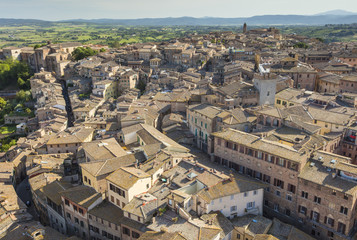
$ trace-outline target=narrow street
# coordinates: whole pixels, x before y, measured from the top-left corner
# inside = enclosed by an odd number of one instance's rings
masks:
[[[30,203],[30,207],[29,205],[27,211],[33,216],[34,220],[39,220],[38,215],[36,211],[34,204],[33,206],[32,196],[29,183],[28,178],[26,178],[17,186],[16,191],[16,192],[19,197],[25,204],[29,201]]]
[[[65,80],[61,79],[59,80],[62,86],[62,93],[66,104],[66,108],[68,120],[68,127],[73,127],[74,125],[74,117],[70,100],[68,92],[68,89]]]

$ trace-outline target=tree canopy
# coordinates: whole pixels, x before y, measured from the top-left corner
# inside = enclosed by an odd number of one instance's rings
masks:
[[[120,48],[120,42],[116,40],[117,41],[113,41],[110,45],[110,47],[115,48]]]
[[[299,42],[297,43],[292,47],[297,48],[302,48],[307,49],[309,47],[306,43],[302,42]]]
[[[32,75],[32,73],[27,63],[14,60],[10,58],[7,59],[2,61],[0,61],[0,91],[9,85],[17,86],[19,89],[23,89],[25,90],[30,89],[30,84],[29,80]]]
[[[93,48],[88,47],[84,48],[85,47],[79,47],[75,49],[72,54],[73,59],[77,61],[88,57],[90,56],[94,56],[94,55],[98,54],[98,51],[91,49]]]

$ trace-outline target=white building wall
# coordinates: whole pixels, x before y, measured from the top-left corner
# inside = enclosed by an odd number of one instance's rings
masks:
[[[207,214],[211,211],[221,211],[224,216],[229,217],[234,215],[239,216],[243,216],[251,212],[248,210],[246,213],[247,204],[250,202],[254,202],[254,209],[257,214],[262,215],[263,211],[263,198],[264,190],[260,189],[255,191],[257,192],[254,195],[254,191],[249,191],[246,196],[242,193],[224,197],[210,202],[207,208]],[[236,206],[236,210],[231,211],[231,207]]]

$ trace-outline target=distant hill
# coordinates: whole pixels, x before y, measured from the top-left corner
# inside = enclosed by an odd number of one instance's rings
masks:
[[[103,24],[128,25],[156,26],[160,25],[164,26],[175,25],[203,25],[207,26],[210,25],[241,25],[245,22],[249,25],[314,25],[337,24],[349,24],[357,22],[357,13],[354,15],[317,15],[313,16],[297,15],[268,15],[256,16],[245,18],[224,18],[210,17],[198,18],[190,17],[168,18],[154,18],[132,19],[92,19],[88,20],[82,19],[74,20],[70,20],[70,22],[79,22]],[[68,22],[67,20],[62,22]]]
[[[0,26],[11,26],[24,25],[28,25],[45,26],[50,26],[54,23],[53,22],[41,20],[33,19],[18,19],[4,18],[0,18]]]
[[[341,10],[336,10],[311,16],[303,15],[268,15],[256,16],[245,18],[225,18],[209,17],[199,18],[189,17],[167,18],[153,18],[131,19],[78,19],[58,21],[58,22],[79,23],[88,23],[110,25],[143,26],[164,26],[177,25],[196,26],[194,25],[203,26],[232,25],[241,25],[245,22],[249,25],[314,25],[337,24],[346,24],[357,23],[357,13],[352,13]],[[28,19],[6,19],[2,18],[0,21],[0,26],[27,25],[36,25],[47,26],[56,22]]]
[[[333,10],[317,14],[315,14],[316,16],[325,15],[335,15],[344,16],[353,15],[357,15],[357,13],[352,12],[338,9],[339,10]]]

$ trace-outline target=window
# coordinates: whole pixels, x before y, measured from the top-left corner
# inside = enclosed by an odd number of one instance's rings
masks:
[[[134,231],[132,231],[132,236],[135,240],[136,239],[140,237],[140,234]]]
[[[288,201],[292,201],[292,196],[288,194],[287,193],[286,198]]]
[[[241,235],[239,234],[237,234],[237,239],[241,239]]]
[[[205,123],[205,129],[207,129],[207,123]]]
[[[257,195],[257,190],[254,190],[253,193],[253,195]]]
[[[341,206],[340,211],[340,213],[342,213],[346,215],[347,215],[348,211],[348,208],[346,207]]]
[[[66,213],[67,218],[70,219],[71,219],[71,217],[70,213]]]
[[[247,197],[248,196],[248,192],[244,192],[244,197]]]
[[[274,192],[276,193],[276,195],[280,197],[281,196],[281,192],[279,191]]]
[[[146,186],[147,190],[149,188],[149,184],[147,184]]]
[[[325,217],[325,224],[330,225],[328,226],[334,227],[334,219],[329,217]]]
[[[346,194],[344,194],[344,199],[347,200],[348,200],[348,195]]]
[[[84,227],[84,223],[85,222],[81,221],[80,222],[81,227]]]
[[[78,211],[77,205],[76,207],[74,204],[73,209],[74,207],[74,211]]]
[[[65,201],[65,205],[70,206],[69,202],[66,198]]]
[[[128,228],[124,227],[123,228],[123,234],[126,235],[130,236],[130,230]]]
[[[77,223],[79,223],[79,219],[77,217],[73,218],[75,219],[75,223],[79,224]]]
[[[316,196],[314,198],[314,202],[320,204],[321,204],[321,198]]]
[[[268,183],[270,183],[270,181],[271,177],[267,175],[264,175],[264,181]]]
[[[302,192],[302,196],[300,197],[307,199],[308,199],[308,193],[303,191]]]
[[[344,234],[345,234],[346,226],[346,225],[340,222],[338,224],[337,232]]]
[[[303,206],[299,206],[299,213],[306,215],[307,211],[307,208]]]
[[[319,220],[320,214],[318,212],[312,211],[311,212],[311,220],[316,221],[314,222],[319,222]]]
[[[251,209],[255,207],[255,202],[254,201],[252,202],[248,202],[247,205],[247,209]]]
[[[91,185],[91,181],[92,180],[88,179],[88,184]]]
[[[275,202],[274,207],[274,211],[279,212],[279,204],[276,204]]]
[[[87,182],[87,178],[88,177],[84,176],[84,181]]]
[[[289,184],[288,185],[288,192],[290,192],[295,194],[296,189],[295,185]]]
[[[277,165],[281,166],[285,166],[284,165],[285,160],[280,158],[279,158],[277,162]]]
[[[83,213],[83,209],[79,208],[79,213],[83,215],[84,211]]]
[[[285,209],[285,214],[288,216],[290,216],[291,212],[290,209]]]
[[[102,231],[102,236],[107,237],[107,232],[103,230]]]
[[[279,179],[276,179],[275,177],[274,182],[274,186],[276,186],[283,189],[284,187],[284,182]]]
[[[231,210],[230,208],[231,212],[233,212],[237,211],[237,206],[231,206]]]

